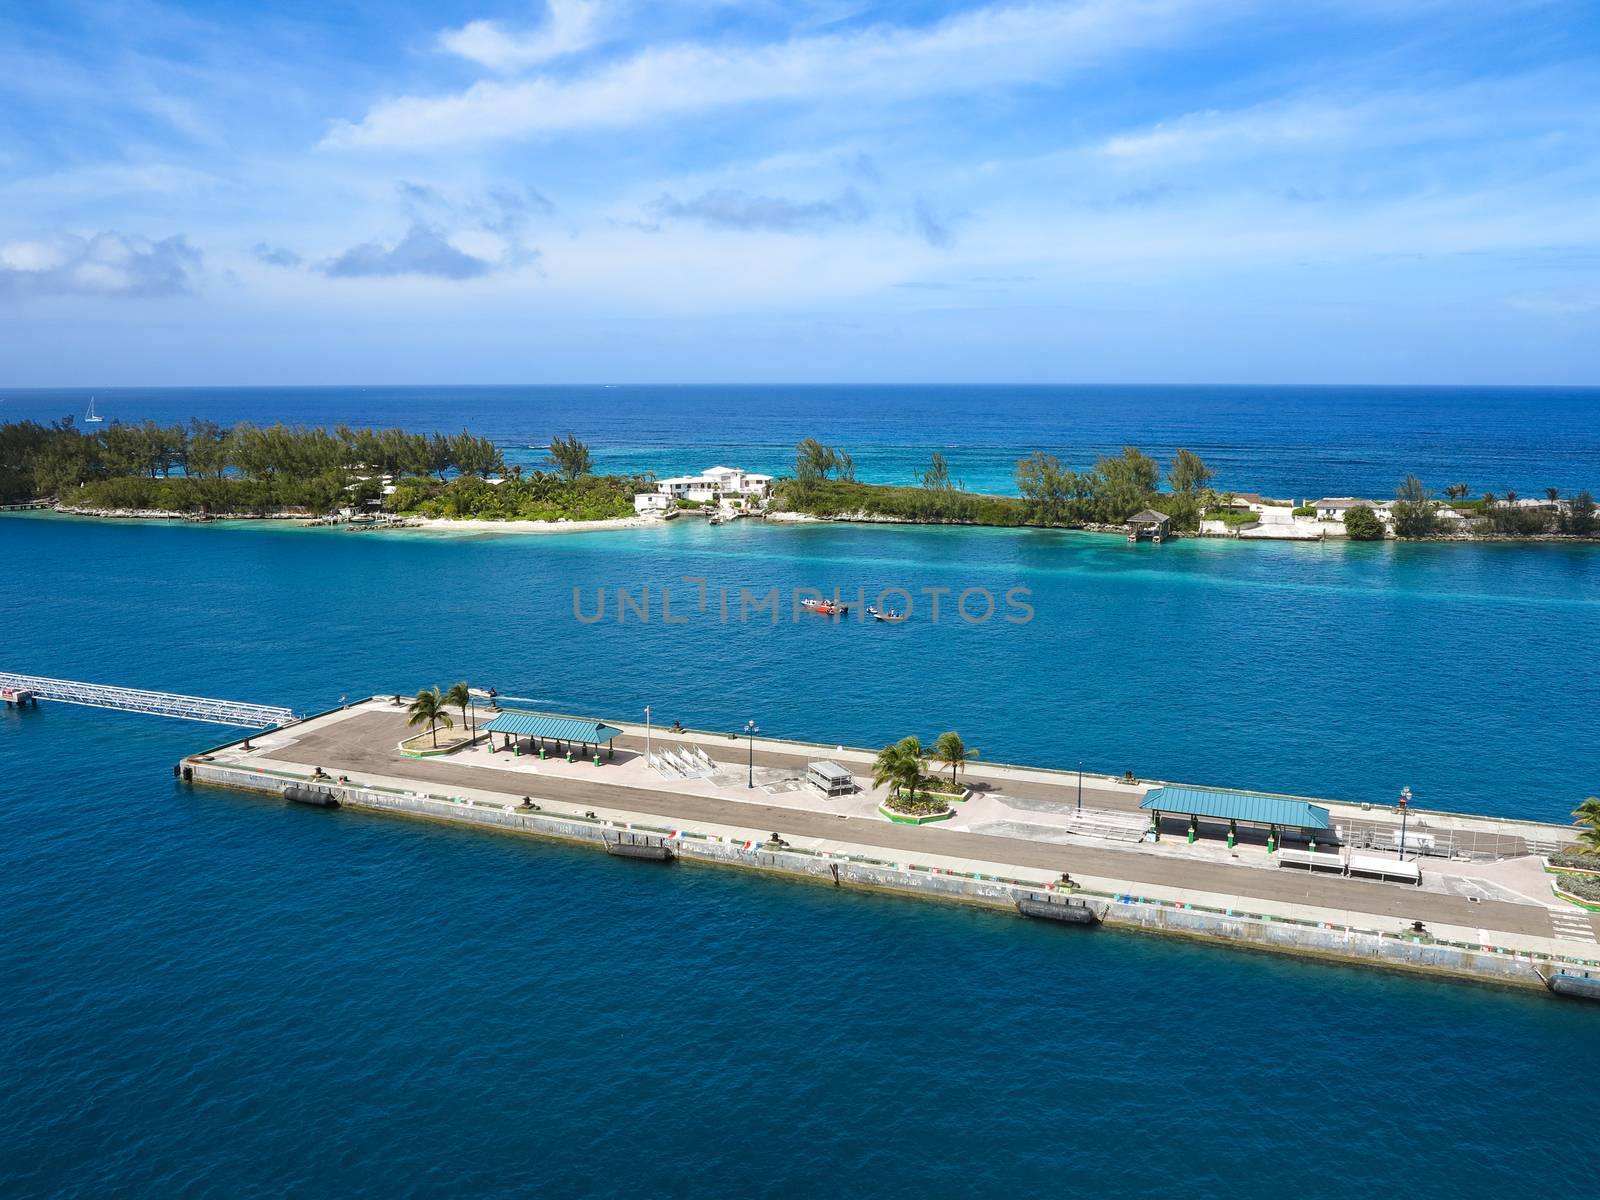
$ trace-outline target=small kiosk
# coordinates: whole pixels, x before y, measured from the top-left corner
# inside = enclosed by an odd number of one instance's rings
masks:
[[[806,777],[807,782],[830,798],[852,794],[857,790],[854,780],[848,771],[838,764],[831,761],[808,762]]]

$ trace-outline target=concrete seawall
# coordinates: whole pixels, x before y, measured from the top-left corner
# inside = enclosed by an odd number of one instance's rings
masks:
[[[869,851],[819,851],[749,839],[725,831],[699,831],[594,815],[523,809],[518,805],[328,781],[323,782],[345,807],[601,847],[623,831],[669,838],[680,861],[768,872],[825,885],[981,905],[1011,912],[1019,895],[1055,886],[1053,875],[1020,867],[1009,875],[987,875],[876,857]],[[1427,936],[1301,920],[1082,888],[1073,892],[1103,905],[1106,926],[1189,938],[1236,947],[1543,990],[1537,969],[1548,969],[1548,961],[1535,955],[1437,940]],[[196,783],[280,796],[291,779],[276,771],[255,770],[188,759],[182,765]]]

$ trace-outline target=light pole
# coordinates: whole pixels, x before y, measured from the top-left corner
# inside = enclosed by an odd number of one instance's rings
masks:
[[[753,739],[759,729],[754,719],[747,721],[744,731],[748,739],[749,755],[749,773],[747,787],[753,790]]]
[[[1409,801],[1412,797],[1411,789],[1407,786],[1402,788],[1398,803],[1402,813],[1402,827],[1398,854],[1398,858],[1403,862],[1404,856]]]
[[[1082,806],[1082,778],[1083,764],[1081,759],[1078,764],[1077,799],[1077,812],[1081,816]]]
[[[649,765],[651,753],[651,707],[646,705],[645,710],[647,731],[646,732],[646,764]]]

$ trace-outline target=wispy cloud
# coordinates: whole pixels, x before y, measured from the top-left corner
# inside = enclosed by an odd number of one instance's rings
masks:
[[[303,261],[302,256],[287,248],[258,242],[251,249],[252,257],[263,264],[277,267],[292,268],[299,266]]]
[[[389,245],[377,240],[362,243],[319,265],[318,270],[333,278],[363,278],[413,275],[460,281],[485,276],[493,269],[493,263],[466,253],[450,243],[439,231],[422,224],[416,224],[396,243]]]
[[[194,289],[202,269],[203,256],[180,235],[158,240],[106,231],[87,237],[64,233],[47,239],[0,244],[0,297],[68,295],[140,298],[177,295]]]
[[[1121,51],[1175,39],[1194,21],[1238,8],[1227,0],[1078,0],[1074,2],[984,6],[925,26],[886,25],[752,45],[721,42],[688,42],[653,48],[572,76],[540,76],[514,81],[481,81],[454,95],[401,97],[378,104],[359,122],[337,122],[323,142],[330,147],[413,147],[518,138],[597,126],[622,126],[736,104],[876,97],[899,99],[931,95],[960,95],[1002,85],[1045,84]]]
[[[597,28],[598,0],[549,0],[547,18],[541,27],[531,31],[513,32],[494,21],[479,20],[440,35],[440,44],[445,50],[498,72],[507,72],[538,65],[585,49],[594,43]]]
[[[712,228],[788,232],[815,232],[835,225],[860,223],[870,215],[870,208],[855,189],[849,187],[832,199],[802,202],[774,196],[756,195],[733,189],[714,189],[684,202],[669,194],[663,194],[652,206],[653,214],[664,220],[693,220]]]

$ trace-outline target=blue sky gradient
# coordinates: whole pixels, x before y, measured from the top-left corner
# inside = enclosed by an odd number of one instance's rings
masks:
[[[806,381],[1600,383],[1600,7],[1567,0],[1135,0],[981,4],[588,0],[448,0],[412,5],[343,0],[176,4],[61,1],[0,8],[0,387],[202,383]]]

